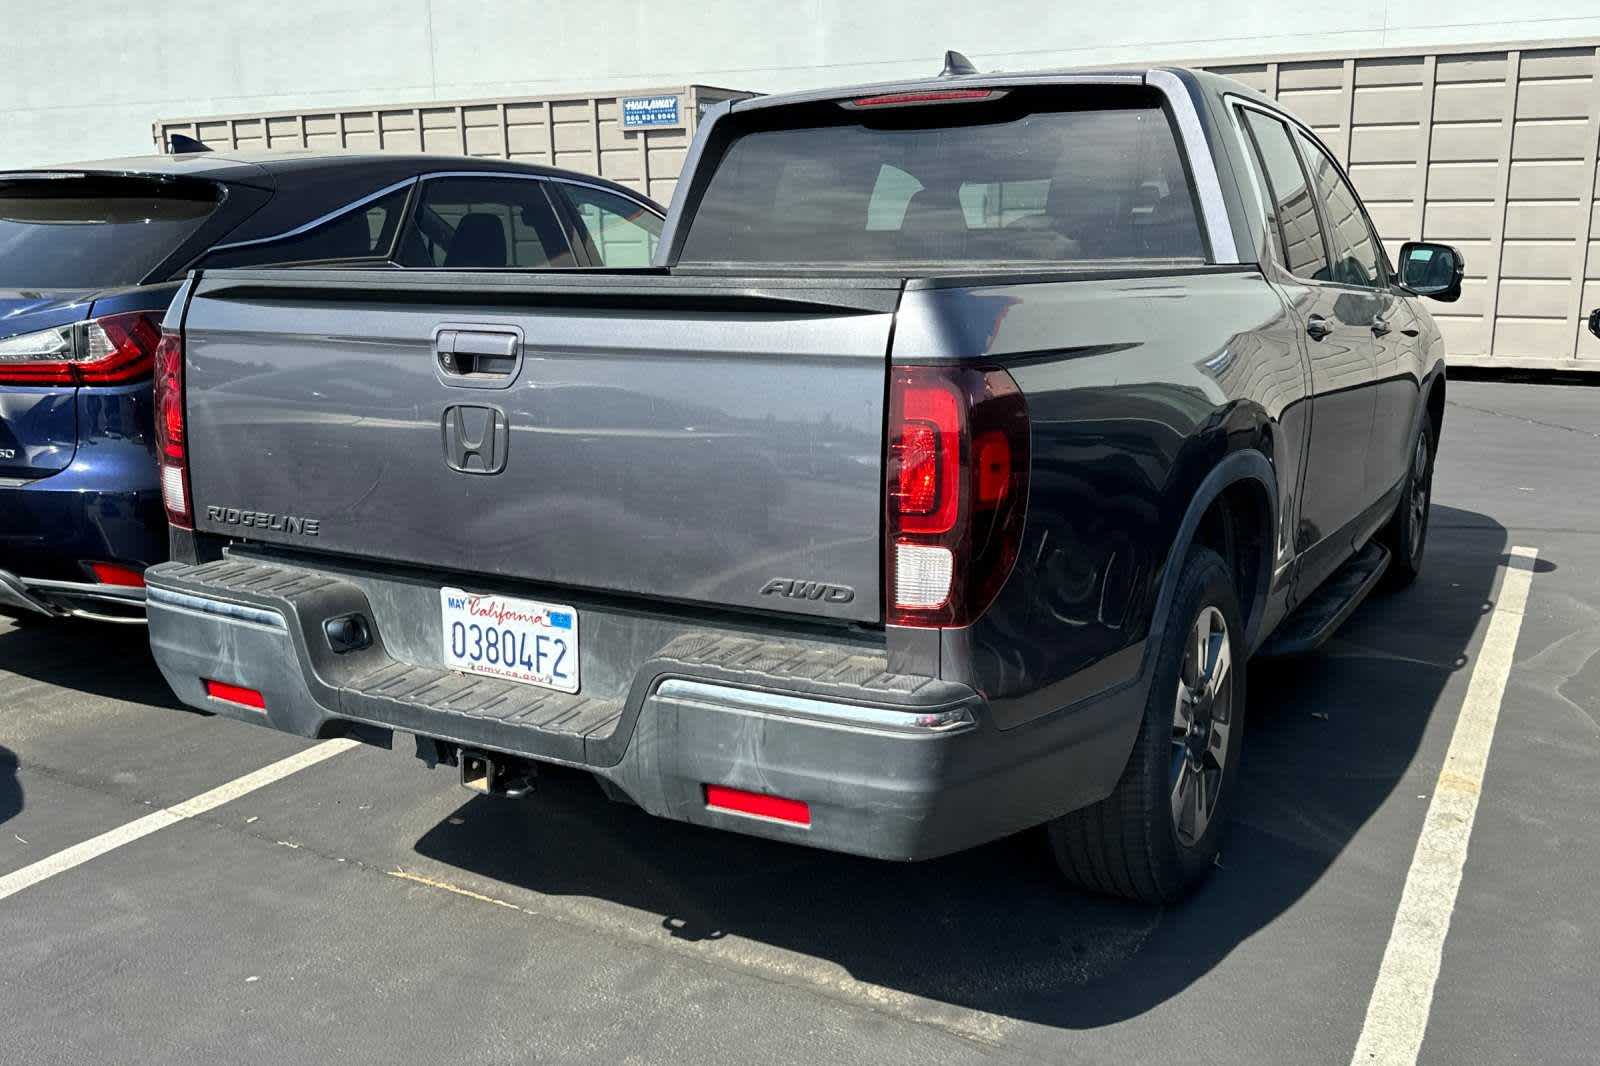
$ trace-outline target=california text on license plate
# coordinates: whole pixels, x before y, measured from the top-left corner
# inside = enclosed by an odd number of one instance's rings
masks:
[[[480,595],[449,587],[441,589],[443,661],[448,668],[574,693],[579,690],[578,614],[572,607],[491,595]]]

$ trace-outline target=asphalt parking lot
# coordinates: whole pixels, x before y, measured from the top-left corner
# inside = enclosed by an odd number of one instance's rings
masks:
[[[1514,547],[1538,550],[1470,841],[1433,995],[1408,1008],[1426,1015],[1423,1063],[1594,1063],[1600,1043],[1600,819],[1600,412],[1600,388],[1460,381],[1451,385],[1425,575],[1411,590],[1369,601],[1318,656],[1252,668],[1242,789],[1217,871],[1189,903],[1160,911],[1063,891],[1031,835],[921,866],[880,864],[661,822],[604,799],[586,778],[552,776],[526,801],[469,797],[446,769],[428,771],[404,749],[342,751],[0,898],[0,1062],[876,1062],[950,1061],[1348,1063],[1357,1047],[1419,839]],[[12,626],[0,618],[0,878],[312,747],[289,737],[180,709],[131,628]]]

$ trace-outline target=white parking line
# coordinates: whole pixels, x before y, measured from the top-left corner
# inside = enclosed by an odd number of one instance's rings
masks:
[[[166,827],[203,814],[231,801],[317,764],[359,744],[349,739],[335,739],[321,743],[187,800],[162,809],[49,856],[0,878],[0,900]]]
[[[1443,765],[1438,776],[1351,1066],[1411,1066],[1417,1062],[1427,1025],[1445,941],[1463,873],[1483,779],[1524,614],[1537,549],[1514,546],[1501,581],[1500,590]]]

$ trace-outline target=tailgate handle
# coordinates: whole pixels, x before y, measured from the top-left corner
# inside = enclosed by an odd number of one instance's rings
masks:
[[[520,368],[522,357],[522,338],[520,330],[487,330],[456,328],[441,328],[435,332],[434,345],[437,363],[442,377],[449,383],[480,387],[504,388],[515,378]]]

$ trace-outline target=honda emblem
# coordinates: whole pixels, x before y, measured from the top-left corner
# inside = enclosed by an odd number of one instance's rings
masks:
[[[503,411],[492,406],[461,404],[446,407],[442,420],[443,441],[446,463],[451,469],[468,474],[491,475],[500,473],[506,465],[509,439],[507,417]]]

